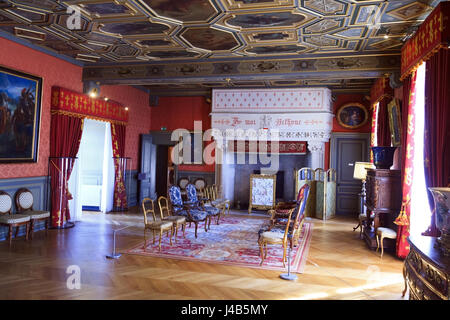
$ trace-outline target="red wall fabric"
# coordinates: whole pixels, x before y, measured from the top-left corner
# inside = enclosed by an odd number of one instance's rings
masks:
[[[0,37],[0,61],[1,65],[9,68],[41,77],[43,80],[43,85],[41,105],[41,116],[39,145],[38,162],[26,164],[0,164],[0,179],[26,177],[46,176],[48,172],[48,158],[50,151],[50,113],[51,91],[52,86],[59,86],[79,92],[82,92],[83,86],[81,79],[82,75],[82,68],[78,66],[6,39]]]
[[[129,108],[129,120],[126,131],[125,156],[132,159],[131,169],[136,170],[140,167],[139,163],[140,141],[140,134],[144,134],[149,133],[151,126],[152,109],[149,106],[149,94],[143,91],[129,86],[106,85],[100,87],[100,97],[107,97]]]
[[[178,129],[194,130],[194,121],[202,121],[202,130],[205,131],[211,128],[211,119],[209,115],[211,111],[211,106],[204,97],[198,96],[192,97],[163,97],[159,98],[158,106],[152,108],[151,123],[151,131],[159,131],[164,127],[168,131],[172,131]],[[180,165],[177,170],[184,171],[190,171],[211,172],[215,172],[215,164],[211,165]]]
[[[50,119],[51,87],[58,86],[78,92],[83,92],[82,73],[82,67],[73,64],[6,39],[0,37],[0,65],[43,78],[43,86],[41,106],[41,118],[38,162],[27,164],[0,164],[0,179],[44,176],[48,175],[48,157],[50,153]],[[129,86],[101,86],[101,96],[106,96],[129,108],[129,121],[127,129],[125,154],[132,158],[132,169],[139,168],[139,134],[148,133],[150,129],[151,110],[149,106],[149,94],[143,91]]]

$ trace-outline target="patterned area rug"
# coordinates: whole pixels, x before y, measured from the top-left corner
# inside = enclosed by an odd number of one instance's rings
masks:
[[[122,253],[185,260],[229,265],[283,271],[287,271],[287,265],[283,269],[282,260],[283,249],[281,245],[268,245],[268,254],[261,267],[260,263],[259,248],[257,241],[260,228],[268,225],[268,219],[243,218],[226,216],[222,218],[219,225],[211,223],[211,229],[205,232],[203,221],[198,228],[198,238],[195,239],[194,224],[186,227],[186,237],[182,238],[182,231],[178,233],[177,243],[170,246],[168,237],[164,235],[161,253],[158,252],[158,238],[152,243],[151,232],[147,232],[149,239],[146,251],[144,251],[144,242],[135,247],[125,251]],[[294,247],[291,253],[291,272],[298,273],[303,273],[307,257],[312,231],[312,223],[305,221],[298,246]]]

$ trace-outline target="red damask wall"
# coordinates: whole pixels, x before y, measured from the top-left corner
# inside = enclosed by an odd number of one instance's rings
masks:
[[[125,155],[132,158],[132,170],[136,170],[139,166],[140,134],[144,134],[149,133],[151,125],[151,109],[149,106],[149,94],[143,91],[129,86],[109,86],[101,86],[100,95],[116,101],[129,108],[129,123],[126,130],[126,138]]]
[[[82,68],[78,66],[6,39],[0,37],[0,65],[43,78],[43,85],[41,109],[41,118],[38,161],[37,163],[25,164],[0,164],[0,179],[7,178],[46,176],[48,164],[50,132],[50,106],[51,90],[52,86],[59,86],[79,92],[83,91],[83,85],[81,81],[82,73]]]
[[[29,164],[0,164],[0,179],[46,176],[48,164],[50,132],[50,109],[51,87],[60,86],[78,92],[83,92],[82,73],[82,67],[70,63],[6,39],[0,37],[0,62],[2,66],[38,76],[43,78],[43,84],[40,133],[38,162]],[[126,155],[133,158],[132,169],[138,168],[139,140],[139,134],[149,132],[151,124],[151,111],[148,105],[149,96],[146,92],[127,86],[101,86],[101,95],[106,96],[128,107],[130,112],[126,138]]]

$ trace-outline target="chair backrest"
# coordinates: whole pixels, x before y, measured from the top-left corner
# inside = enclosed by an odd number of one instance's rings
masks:
[[[305,191],[307,188],[309,191],[309,186],[310,185],[306,184],[302,186],[299,190],[296,201],[297,205],[303,200]]]
[[[148,223],[148,219],[147,214],[152,214],[153,221],[156,221],[156,216],[154,208],[154,202],[152,199],[148,198],[144,198],[142,202],[142,207],[144,215],[144,223],[146,224]]]
[[[167,198],[168,197],[160,196],[158,199],[158,205],[161,217],[162,220],[164,217],[169,216],[171,215],[169,207],[169,202]]]
[[[304,185],[303,196],[300,203],[297,203],[297,205],[295,209],[294,218],[293,231],[294,231],[299,228],[300,225],[303,218],[306,207],[306,205],[308,198],[310,189],[309,185]]]
[[[193,202],[198,202],[197,192],[196,188],[193,184],[189,184],[187,185],[186,186],[186,192],[188,201]]]
[[[169,199],[172,206],[182,206],[183,204],[181,192],[180,187],[173,185],[171,186],[169,186],[168,195],[169,193]]]
[[[33,195],[30,190],[29,190],[25,188],[21,188],[16,192],[15,197],[15,202],[17,210],[20,212],[22,211],[33,210],[33,204],[34,200]]]
[[[207,184],[205,179],[203,178],[198,178],[194,181],[194,185],[198,191],[200,191],[205,188]]]
[[[0,215],[7,214],[11,214],[12,204],[12,199],[10,195],[4,191],[0,191]]]
[[[211,189],[212,191],[214,200],[218,199],[219,198],[218,189],[217,185],[213,184]]]
[[[179,179],[177,184],[178,184],[179,188],[184,190],[189,182],[190,182],[188,178],[184,177],[183,177]]]
[[[292,216],[296,208],[293,208],[289,210],[289,213],[287,223],[285,229],[283,240],[283,242],[286,242],[288,237],[291,233],[293,228],[291,228],[291,226]]]

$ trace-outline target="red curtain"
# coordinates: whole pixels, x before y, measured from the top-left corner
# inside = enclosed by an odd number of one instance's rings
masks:
[[[427,61],[426,66],[425,97],[425,126],[424,149],[424,160],[426,187],[446,187],[450,182],[450,73],[450,51],[445,49],[441,49]],[[428,192],[429,201],[432,212],[431,225],[423,235],[432,236],[436,237],[440,235],[435,223],[434,204],[433,198],[430,192]]]
[[[373,104],[372,107],[372,117],[371,136],[371,147],[372,147],[376,146],[377,142],[376,144],[377,137],[376,135],[377,123],[378,111],[377,104]],[[373,164],[373,153],[371,149],[370,154],[370,160]]]
[[[415,120],[414,118],[416,78],[416,71],[410,76],[403,81],[403,100],[401,112],[402,116],[402,143],[401,147],[402,163],[401,170],[403,179],[402,182],[402,195],[403,195],[401,211],[394,223],[398,225],[397,231],[396,252],[397,256],[401,258],[406,258],[410,249],[407,239],[410,229],[410,205],[413,170],[413,156],[414,140]]]
[[[127,210],[128,207],[127,202],[127,197],[126,192],[124,175],[126,174],[126,159],[123,159],[125,151],[126,126],[117,124],[111,124],[111,131],[113,150],[115,173],[114,196],[114,210]]]
[[[391,146],[391,137],[389,123],[388,111],[387,106],[390,101],[390,98],[384,98],[379,102],[379,106],[377,118],[377,146]]]
[[[50,163],[51,193],[51,221],[52,227],[59,228],[64,227],[67,221],[70,220],[70,213],[68,205],[68,201],[73,198],[68,189],[68,184],[74,163],[73,159],[66,159],[76,157],[79,149],[82,133],[83,119],[81,118],[55,113],[51,115],[50,156]]]

